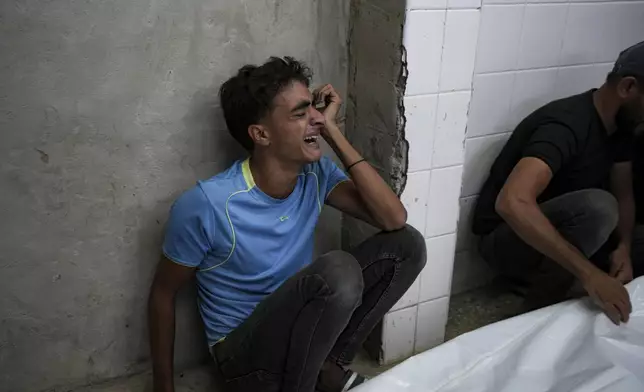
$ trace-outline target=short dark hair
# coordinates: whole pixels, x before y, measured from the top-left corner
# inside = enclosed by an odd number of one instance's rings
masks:
[[[637,81],[639,85],[641,90],[644,90],[644,75],[635,74],[631,73],[626,73],[624,74],[616,71],[612,71],[607,75],[606,80],[607,84],[612,86],[616,86],[620,81],[622,79],[626,77],[634,77]]]
[[[219,95],[220,101],[227,127],[231,135],[248,151],[253,151],[254,144],[248,133],[248,126],[256,124],[273,109],[273,100],[284,87],[295,81],[300,82],[309,87],[312,75],[310,69],[302,62],[298,61],[291,57],[270,57],[262,66],[246,65],[239,69],[238,73],[220,86]]]

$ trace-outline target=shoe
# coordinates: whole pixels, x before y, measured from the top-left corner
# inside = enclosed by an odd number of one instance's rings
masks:
[[[325,363],[318,377],[315,392],[346,392],[368,380],[367,378],[351,370],[336,364]]]

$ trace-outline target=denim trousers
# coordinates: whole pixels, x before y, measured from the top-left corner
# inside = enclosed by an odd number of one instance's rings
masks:
[[[408,226],[400,230],[380,233],[370,238],[349,252],[335,251],[322,255],[286,281],[274,292],[266,297],[243,323],[211,349],[220,386],[226,392],[278,392],[314,392],[319,371],[325,361],[332,361],[344,367],[350,363],[368,335],[388,311],[408,289],[426,264],[425,238],[416,230]]]

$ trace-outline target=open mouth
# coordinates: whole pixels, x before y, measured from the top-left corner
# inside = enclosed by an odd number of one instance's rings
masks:
[[[312,135],[304,138],[304,141],[307,145],[312,146],[318,146],[318,141],[319,135]]]

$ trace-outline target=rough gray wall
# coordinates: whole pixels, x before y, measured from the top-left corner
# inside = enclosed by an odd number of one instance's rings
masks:
[[[351,5],[349,36],[349,71],[346,133],[352,143],[389,183],[397,193],[401,194],[406,181],[408,144],[404,133],[405,123],[403,99],[406,85],[407,73],[402,36],[405,14],[405,1],[393,0],[352,0]],[[370,227],[347,217],[344,223],[343,230],[345,247],[354,245],[373,232]]]
[[[153,270],[158,258],[162,232],[171,202],[198,179],[208,177],[228,166],[241,153],[225,131],[214,94],[218,85],[242,64],[260,62],[270,55],[293,55],[308,62],[316,72],[316,80],[334,83],[340,91],[346,91],[348,4],[341,0],[183,0],[114,0],[7,0],[0,3],[0,307],[0,391],[67,390],[72,387],[140,371],[148,366],[148,348],[145,317],[146,297]],[[179,301],[176,363],[181,367],[204,359],[204,341],[195,311],[194,292],[187,290]],[[320,251],[339,245],[339,215],[324,214],[317,243]]]

